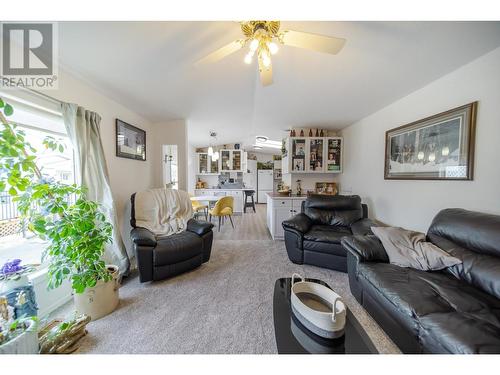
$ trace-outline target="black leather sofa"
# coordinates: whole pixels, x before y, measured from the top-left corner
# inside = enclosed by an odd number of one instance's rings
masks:
[[[359,196],[335,196],[315,195],[306,199],[302,206],[301,212],[289,220],[283,221],[285,244],[289,259],[294,263],[301,264],[308,264],[340,271],[347,272],[347,256],[346,251],[341,245],[341,238],[355,234],[360,235],[371,233],[370,227],[376,224],[367,218],[367,206],[362,204]]]
[[[200,266],[205,262],[209,261],[210,257],[213,239],[213,224],[192,219],[188,221],[186,231],[163,238],[157,239],[153,233],[146,228],[136,227],[135,223],[134,194],[131,198],[131,222],[132,229],[130,234],[136,256],[140,282],[154,281],[172,277]]]
[[[342,245],[348,250],[348,267],[351,292],[404,353],[500,353],[500,216],[457,209],[445,209],[438,213],[428,230],[427,239],[453,256],[461,259],[463,263],[440,271],[428,272],[390,265],[388,257],[380,241],[374,236],[355,236],[342,239]]]

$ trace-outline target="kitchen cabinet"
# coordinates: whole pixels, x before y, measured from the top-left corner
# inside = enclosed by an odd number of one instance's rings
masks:
[[[282,197],[278,195],[271,194],[267,194],[267,212],[266,219],[268,228],[273,240],[284,240],[284,231],[282,226],[282,222],[292,217],[301,212],[301,204],[307,198],[304,196],[296,197]]]
[[[246,172],[246,160],[247,154],[242,150],[234,150],[222,149],[224,150],[219,150],[221,163],[220,168],[221,172]]]
[[[299,174],[306,173],[342,173],[342,155],[343,141],[341,137],[290,137],[285,140],[286,155],[282,157],[282,174],[295,173]]]
[[[208,155],[208,153],[198,153],[197,155],[198,159],[197,168],[197,174],[200,175],[218,175],[219,173],[219,163],[218,161],[214,161],[211,156]]]

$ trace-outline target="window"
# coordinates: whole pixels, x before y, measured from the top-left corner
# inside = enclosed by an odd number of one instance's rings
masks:
[[[163,145],[163,159],[164,163],[163,174],[163,179],[164,185],[173,189],[178,189],[178,160],[177,145]]]
[[[73,152],[70,142],[66,134],[61,114],[57,112],[59,107],[50,102],[45,108],[38,103],[26,100],[22,97],[13,96],[10,92],[5,94],[0,92],[0,96],[14,106],[14,114],[8,119],[26,133],[26,139],[37,151],[37,163],[41,169],[44,178],[72,185],[75,181],[75,174]],[[46,244],[27,230],[18,212],[16,203],[7,192],[0,194],[0,265],[11,259],[21,259],[23,264],[41,264],[41,256]],[[66,146],[63,153],[44,148],[43,141],[48,135]]]

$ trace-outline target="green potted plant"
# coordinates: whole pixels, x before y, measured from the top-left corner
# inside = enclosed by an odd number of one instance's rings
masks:
[[[18,207],[28,223],[28,228],[41,238],[48,241],[48,245],[43,254],[43,260],[48,259],[48,288],[58,288],[66,278],[70,280],[73,290],[76,310],[97,319],[113,311],[118,303],[118,270],[116,266],[106,265],[102,259],[106,244],[112,242],[112,226],[106,219],[99,204],[86,198],[84,186],[69,185],[50,180],[44,177],[36,162],[36,150],[26,141],[24,132],[8,122],[6,118],[13,114],[13,107],[0,99],[0,120],[2,127],[0,134],[0,191],[7,191],[18,203]],[[64,145],[49,137],[44,140],[45,147],[55,150],[64,151]]]

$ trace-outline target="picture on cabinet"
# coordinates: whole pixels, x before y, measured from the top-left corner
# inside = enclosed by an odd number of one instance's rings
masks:
[[[341,139],[329,139],[327,147],[327,170],[331,172],[340,171],[341,169]]]
[[[315,171],[322,170],[323,168],[323,140],[321,139],[317,139],[315,140],[311,140],[310,143],[310,159],[309,166],[311,171]]]
[[[302,159],[295,159],[294,162],[294,170],[297,171],[303,171],[304,169],[304,160]]]
[[[305,154],[306,143],[305,139],[294,139],[292,143],[292,167],[293,171],[304,171],[305,169]]]

